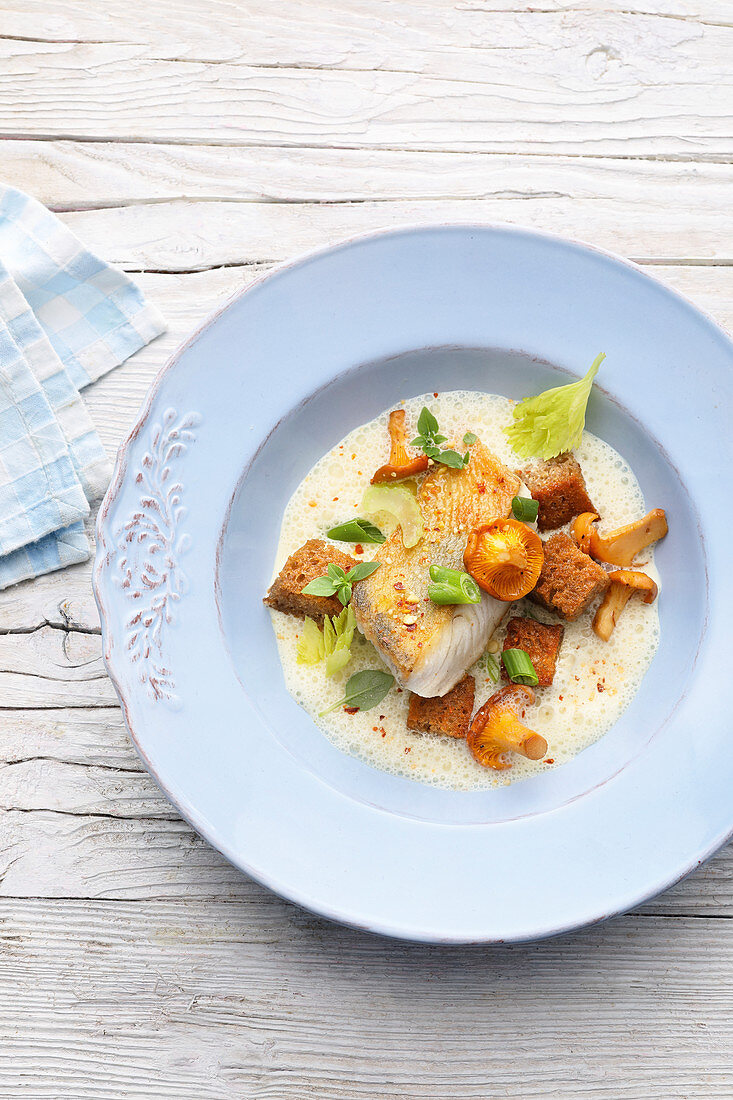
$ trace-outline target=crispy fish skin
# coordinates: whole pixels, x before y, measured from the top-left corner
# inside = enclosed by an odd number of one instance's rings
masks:
[[[428,594],[430,564],[463,569],[463,553],[469,533],[477,527],[509,516],[512,498],[518,493],[522,482],[478,441],[472,446],[470,464],[460,471],[441,465],[432,466],[417,492],[424,523],[424,536],[416,547],[406,550],[399,527],[373,556],[383,567],[354,586],[352,605],[360,630],[376,647],[400,684],[423,697],[446,695],[478,657],[510,605],[483,594],[480,605],[439,606],[432,603]]]

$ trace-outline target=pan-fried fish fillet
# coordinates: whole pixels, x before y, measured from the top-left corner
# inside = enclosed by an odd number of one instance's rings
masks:
[[[424,479],[418,493],[424,525],[424,537],[414,549],[405,549],[399,527],[373,556],[383,567],[354,586],[352,605],[360,630],[376,647],[400,684],[423,697],[442,696],[450,690],[479,656],[510,605],[483,594],[480,605],[437,606],[427,596],[430,564],[463,569],[463,554],[470,531],[510,515],[512,498],[519,493],[521,481],[478,441],[472,446],[469,466],[458,471],[436,463]]]

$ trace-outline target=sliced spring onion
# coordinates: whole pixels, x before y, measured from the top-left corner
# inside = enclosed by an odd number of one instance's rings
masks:
[[[502,659],[511,682],[532,686],[537,686],[540,681],[529,656],[524,650],[514,649],[503,650]]]
[[[481,601],[481,593],[479,587],[469,574],[449,568],[432,565],[429,570],[430,578],[434,583],[428,586],[428,595],[432,602],[441,605],[476,604]]]
[[[512,511],[514,518],[520,521],[529,523],[536,522],[538,514],[539,506],[538,501],[527,497],[515,496],[512,501]]]
[[[333,527],[326,532],[328,538],[339,541],[358,543],[373,543],[380,544],[385,541],[385,537],[379,528],[365,519],[354,519]]]

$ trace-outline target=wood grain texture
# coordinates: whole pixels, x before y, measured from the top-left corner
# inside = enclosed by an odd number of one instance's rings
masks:
[[[186,271],[224,265],[274,262],[367,232],[407,225],[507,221],[584,240],[592,236],[597,246],[618,252],[636,260],[669,263],[682,259],[729,264],[733,259],[733,241],[720,222],[720,206],[728,194],[724,187],[712,192],[707,206],[704,184],[696,201],[692,193],[686,210],[681,195],[675,196],[684,237],[670,236],[663,187],[657,192],[638,191],[634,200],[596,203],[594,199],[541,193],[533,200],[509,196],[496,199],[374,202],[347,204],[237,203],[226,201],[195,204],[180,202],[65,213],[61,216],[71,229],[97,250],[105,246],[110,259],[132,271]]]
[[[67,1096],[87,1100],[154,1097],[181,1100],[305,1100],[315,1095],[326,1100],[463,1100],[613,1097],[617,1100],[730,1097],[733,1039],[727,985],[733,958],[733,924],[721,921],[636,919],[612,923],[562,941],[489,950],[402,946],[326,924],[269,897],[253,897],[244,905],[152,902],[147,905],[32,901],[5,905],[0,937],[4,986],[24,987],[24,1044],[18,1041],[17,1001],[9,996],[0,1003],[0,1073],[9,1086],[38,1100]]]
[[[84,393],[110,457],[133,424],[150,382],[180,341],[212,311],[279,261],[359,232],[410,222],[499,220],[573,236],[636,258],[733,332],[733,241],[730,230],[733,14],[729,0],[404,0],[182,0],[151,4],[144,0],[0,0],[0,176],[50,205],[94,250],[126,267],[169,320],[169,332]],[[86,564],[0,592],[0,1096],[38,1100],[311,1100],[637,1100],[728,1099],[733,1093],[732,972],[733,846],[636,914],[561,940],[501,950],[436,949],[393,943],[330,925],[282,901],[234,869],[179,819],[137,760],[103,668],[98,618]]]
[[[543,0],[542,5],[530,5],[520,0],[476,0],[448,5],[428,0],[401,0],[385,5],[383,0],[308,0],[281,0],[274,9],[269,0],[250,0],[235,7],[229,0],[182,0],[174,5],[151,5],[142,0],[112,0],[85,6],[70,0],[8,0],[3,9],[3,35],[38,42],[107,44],[129,43],[140,47],[145,56],[171,60],[240,61],[266,66],[283,65],[310,67],[383,69],[409,65],[416,70],[460,75],[468,59],[481,64],[480,50],[502,49],[506,26],[521,21],[528,31],[566,19],[570,24],[582,17],[599,20],[622,16],[629,28],[643,29],[661,20],[683,20],[697,28],[707,26],[730,27],[731,21],[727,0]]]
[[[609,154],[640,155],[728,157],[733,150],[730,127],[731,73],[728,57],[733,30],[728,26],[609,12],[494,12],[490,19],[467,4],[462,10],[465,29],[424,5],[422,24],[388,17],[384,4],[374,3],[382,15],[382,34],[392,45],[383,62],[359,60],[357,66],[289,62],[276,37],[271,39],[273,61],[258,64],[203,58],[168,59],[152,56],[149,47],[128,42],[0,41],[0,135],[156,141],[187,143],[322,146]],[[323,9],[300,5],[301,17],[324,36]],[[411,48],[395,30],[395,24],[423,32]],[[329,42],[329,56],[339,58],[340,44]],[[338,22],[338,11],[326,18],[328,27]]]
[[[224,200],[232,202],[337,203],[480,199],[505,202],[509,218],[512,200],[594,200],[597,209],[645,203],[653,210],[653,197],[674,203],[676,228],[685,243],[698,205],[711,216],[720,209],[716,204],[729,179],[730,168],[724,163],[691,160],[630,159],[615,157],[565,156],[410,150],[194,145],[22,140],[7,139],[3,145],[3,163],[26,188],[55,210],[78,210],[181,200],[197,203]],[[658,209],[654,216],[669,229]]]

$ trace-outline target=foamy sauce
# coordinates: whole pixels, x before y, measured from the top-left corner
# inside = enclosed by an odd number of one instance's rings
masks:
[[[553,686],[536,689],[536,703],[526,711],[525,723],[546,738],[549,748],[544,761],[531,762],[512,754],[512,768],[499,773],[476,763],[463,740],[409,732],[405,726],[410,692],[393,689],[377,708],[349,715],[341,709],[321,719],[317,713],[341,697],[347,679],[361,669],[383,667],[375,648],[364,640],[353,642],[351,663],[336,678],[326,677],[324,664],[309,666],[297,664],[296,652],[303,621],[275,611],[271,613],[287,689],[335,746],[381,770],[445,788],[473,791],[506,784],[559,766],[605,734],[633,698],[656,651],[659,635],[657,604],[648,606],[633,598],[628,604],[607,644],[592,634],[590,613],[566,625]],[[297,488],[285,510],[274,572],[278,573],[288,556],[310,538],[322,538],[330,527],[361,514],[361,497],[374,470],[388,459],[387,411],[349,434],[314,466]],[[438,418],[443,434],[459,444],[467,430],[473,432],[512,470],[523,464],[510,449],[502,428],[510,423],[513,403],[502,396],[454,390],[435,397],[430,394],[404,401],[409,433],[414,428],[422,405],[428,405]],[[607,444],[586,431],[576,455],[583,469],[588,491],[602,518],[601,532],[632,521],[646,513],[645,503],[636,478],[625,460]],[[476,708],[500,686],[489,678],[482,658],[469,671],[476,679]],[[640,567],[658,581],[651,550],[644,552]],[[527,607],[533,617],[552,623],[553,617],[529,602]],[[504,621],[524,613],[524,601],[510,605]],[[500,626],[490,644],[501,648],[506,625]],[[369,560],[376,547],[365,543],[359,560]],[[353,554],[353,546],[338,542],[339,549]]]

